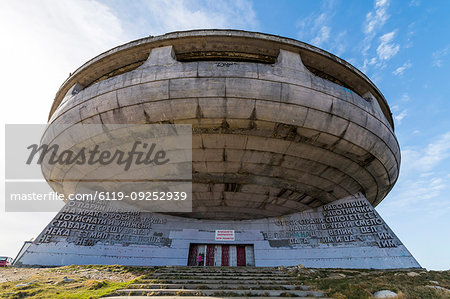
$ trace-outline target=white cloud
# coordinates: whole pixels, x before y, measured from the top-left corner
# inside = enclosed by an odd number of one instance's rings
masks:
[[[375,2],[375,6],[374,11],[367,13],[365,22],[364,27],[364,33],[368,35],[370,35],[374,34],[376,30],[382,27],[385,23],[388,20],[389,16],[387,12],[387,9],[389,5],[389,1],[387,0],[378,0]]]
[[[404,71],[408,69],[412,66],[412,63],[408,61],[409,62],[406,62],[401,66],[396,69],[392,72],[395,75],[401,75],[399,76],[403,75]]]
[[[407,115],[407,110],[405,109],[400,112],[400,113],[395,115],[394,118],[396,121],[398,125],[400,125],[402,121]]]
[[[420,177],[424,178],[425,177],[429,177],[434,175],[434,172],[427,172],[420,174]]]
[[[367,57],[369,51],[372,47],[373,40],[389,18],[389,15],[387,11],[390,3],[389,0],[377,0],[375,2],[373,10],[367,13],[362,29],[365,36],[362,42],[362,53],[363,57]],[[389,49],[389,46],[383,45],[380,44],[377,49],[377,56],[370,58],[371,59],[365,58],[364,63],[361,67],[363,72],[367,72],[370,65],[374,65],[378,68],[384,68],[385,66],[383,58],[389,55],[389,50],[395,50],[395,45],[393,49]]]
[[[450,131],[437,137],[435,141],[430,143],[423,148],[419,149],[408,148],[401,151],[402,160],[399,181],[390,195],[391,199],[383,204],[385,209],[391,214],[402,213],[415,210],[419,213],[427,214],[429,215],[450,213],[448,197],[442,195],[450,193],[450,175],[447,169],[441,167],[450,156]],[[413,134],[417,134],[421,132],[414,131]]]
[[[390,107],[394,115],[394,118],[397,123],[397,125],[400,125],[402,121],[407,115],[407,109],[402,109],[404,110],[400,111],[400,107],[398,105],[394,105]]]
[[[411,48],[413,45],[414,44],[412,39],[416,33],[416,26],[417,26],[416,22],[413,22],[409,24],[406,30],[407,30],[407,34],[406,35],[407,39],[405,44],[404,47],[405,48]]]
[[[335,13],[335,1],[330,1],[328,2],[322,2],[321,8],[320,12],[316,12],[310,13],[308,17],[302,19],[296,24],[299,31],[298,36],[299,39],[318,47],[323,48],[338,56],[342,55],[346,51],[347,45],[346,37],[347,31],[345,30],[338,32],[333,32],[333,28],[332,19]]]
[[[364,62],[363,66],[360,67],[363,72],[366,72],[367,71],[369,66],[372,65],[376,64],[377,61],[375,57],[370,58],[372,59],[368,59],[366,58],[365,57]]]
[[[431,169],[443,160],[450,157],[450,132],[448,132],[440,137],[440,138],[433,143],[429,144],[426,149],[423,155],[417,163],[425,169]]]
[[[388,20],[389,16],[387,12],[387,8],[389,7],[389,0],[377,0],[375,3],[374,10],[367,13],[366,16],[365,21],[363,25],[363,31],[365,35],[363,42],[363,50],[362,52],[365,56],[371,47],[372,41],[377,33],[383,26],[386,22]]]
[[[433,66],[440,67],[442,67],[444,63],[444,59],[443,59],[448,53],[450,48],[448,45],[446,48],[439,50],[436,51],[432,53],[433,62]]]
[[[450,157],[450,131],[438,137],[434,142],[427,145],[424,149],[419,150],[409,149],[402,150],[403,164],[408,165],[408,170],[411,170],[423,172],[431,171],[435,167],[444,160]]]
[[[420,0],[411,0],[409,4],[409,6],[417,7],[420,6],[421,2]]]
[[[450,177],[448,174],[448,170],[441,167],[450,156],[450,131],[439,136],[432,142],[422,148],[407,148],[401,151],[402,161],[400,175],[400,179],[393,191],[389,196],[394,198],[384,205],[391,211],[419,210],[425,213],[435,213],[437,209],[443,213],[446,207],[448,212],[449,201],[442,198],[442,194],[450,192]],[[414,131],[413,134],[419,134],[419,131]]]
[[[341,32],[340,32],[336,35],[334,35],[335,39],[334,37],[330,50],[336,55],[339,56],[343,54],[346,50],[347,46],[346,40],[347,40],[346,34],[347,36],[347,31],[345,30]]]
[[[410,100],[410,98],[408,94],[407,93],[403,93],[400,99],[401,101],[405,102],[409,102]]]
[[[388,60],[397,54],[400,48],[400,46],[399,45],[392,42],[395,36],[395,31],[392,31],[381,36],[380,39],[380,43],[377,49],[378,58],[382,61],[384,60]]]
[[[320,14],[313,13],[308,17],[304,19],[298,23],[299,31],[299,38],[319,47],[323,47],[324,44],[329,41],[330,38],[331,28],[328,24],[328,22],[331,17],[327,11]]]
[[[322,26],[319,30],[317,34],[311,41],[312,44],[319,46],[321,45],[329,39],[330,35],[331,28],[327,26]]]
[[[403,181],[400,186],[396,187],[396,190],[393,195],[394,199],[385,204],[393,210],[404,211],[420,207],[419,209],[434,207],[433,202],[437,198],[444,192],[442,191],[449,187],[448,183],[448,179],[444,179],[432,175],[428,176],[422,177],[421,176],[410,178]],[[440,202],[441,208],[449,204],[444,201]]]
[[[127,41],[127,37],[122,29],[120,21],[107,6],[93,1],[44,1],[35,2],[11,1],[6,4],[2,2],[0,10],[1,34],[3,39],[9,41],[0,48],[2,57],[8,57],[12,59],[5,59],[2,64],[3,68],[9,71],[0,73],[0,79],[5,85],[3,92],[4,97],[10,99],[6,108],[10,111],[4,115],[3,121],[13,123],[21,122],[30,123],[44,123],[54,96],[60,85],[72,71],[88,60],[104,51]]]

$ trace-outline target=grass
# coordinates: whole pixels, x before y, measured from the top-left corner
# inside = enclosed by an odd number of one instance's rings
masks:
[[[450,293],[442,290],[438,290],[426,286],[435,285],[430,281],[437,281],[441,287],[450,289],[450,271],[430,271],[420,270],[414,272],[419,273],[419,276],[411,277],[407,275],[408,271],[391,271],[361,270],[348,272],[328,269],[330,270],[316,270],[312,273],[308,273],[308,269],[295,274],[297,279],[301,284],[313,286],[316,289],[324,291],[333,298],[344,299],[356,299],[373,298],[374,293],[381,290],[389,290],[398,294],[398,298],[409,298],[413,299],[432,298],[450,298]],[[331,274],[342,273],[347,276],[343,278],[329,278]]]
[[[116,266],[105,266],[88,265],[84,266],[69,266],[53,268],[49,268],[44,275],[36,275],[27,279],[11,282],[0,283],[0,298],[9,298],[11,299],[24,298],[98,298],[110,294],[119,289],[126,288],[129,284],[134,283],[136,279],[131,279],[127,281],[115,281],[104,279],[91,279],[79,276],[86,270],[91,270],[95,272],[101,272],[103,277],[107,278],[109,273],[112,275],[117,274],[132,273],[133,277],[145,275],[152,272],[152,268]],[[64,281],[64,277],[74,280],[72,281]],[[34,282],[28,285],[15,287],[18,285],[30,283]]]
[[[73,282],[55,284],[51,283],[50,284],[45,281],[40,281],[38,277],[33,277],[33,279],[38,281],[26,287],[15,287],[19,282],[8,282],[0,285],[0,298],[9,298],[13,299],[24,298],[83,298],[87,299],[90,298],[99,298],[102,296],[109,294],[118,289],[125,287],[132,282],[117,282],[88,280],[76,280]]]
[[[50,268],[47,272],[62,273],[75,273],[84,270],[90,270],[107,271],[113,273],[132,273],[138,275],[144,275],[148,274],[153,273],[156,267],[134,267],[118,265],[69,265],[71,266],[66,266],[54,268]]]

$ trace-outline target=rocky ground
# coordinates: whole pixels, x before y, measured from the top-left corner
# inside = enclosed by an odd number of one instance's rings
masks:
[[[151,273],[151,268],[124,267],[122,266],[65,266],[67,267],[45,268],[17,268],[13,267],[5,268],[0,268],[0,298],[98,298],[110,293],[119,288],[125,287],[135,279],[145,274]]]
[[[428,271],[424,269],[411,271],[370,270],[336,269],[308,269],[301,265],[294,267],[288,267],[283,269],[299,280],[303,284],[310,285],[327,292],[328,296],[335,298],[419,298],[450,298],[450,270],[444,271]]]
[[[125,288],[140,277],[147,277],[152,275],[156,268],[148,267],[144,268],[117,266],[68,266],[52,268],[0,268],[0,298],[98,298],[112,293],[116,290]],[[329,297],[338,298],[450,298],[450,271],[429,271],[423,270],[401,271],[358,270],[308,269],[300,265],[295,267],[280,268],[297,280],[299,285],[309,285],[316,289],[325,291]]]
[[[21,281],[26,280],[34,276],[38,276],[41,278],[64,277],[69,276],[73,279],[82,279],[103,280],[107,279],[116,282],[122,282],[131,280],[136,278],[146,270],[138,271],[128,271],[129,267],[111,266],[104,266],[106,267],[98,266],[70,266],[68,267],[46,268],[16,268],[14,267],[0,268],[0,283]],[[135,270],[132,267],[131,270]]]

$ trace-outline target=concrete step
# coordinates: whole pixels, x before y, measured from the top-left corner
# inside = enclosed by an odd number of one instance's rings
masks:
[[[289,276],[285,277],[267,276],[250,276],[228,275],[194,275],[188,276],[181,273],[178,275],[153,275],[152,278],[157,279],[168,279],[166,280],[175,279],[185,279],[208,280],[212,279],[219,280],[237,279],[244,280],[272,280],[274,281],[289,280],[293,278]]]
[[[238,276],[240,277],[249,276],[255,277],[260,276],[283,277],[292,277],[288,274],[284,273],[274,273],[270,272],[258,273],[239,273],[230,271],[222,272],[220,271],[207,273],[203,272],[185,272],[181,271],[179,272],[155,272],[151,274],[154,276],[169,276],[190,275],[200,275],[217,276],[221,276],[221,275],[225,276],[229,275]]]
[[[113,295],[126,296],[147,296],[167,298],[198,298],[206,295],[208,299],[217,298],[237,298],[241,296],[240,298],[271,298],[285,298],[294,297],[323,298],[326,293],[319,291],[312,291],[310,286],[299,285],[299,281],[277,268],[225,267],[165,267],[155,269],[156,272],[146,275],[127,287],[127,289],[117,290]]]
[[[215,272],[226,271],[232,272],[255,273],[268,272],[273,273],[271,272],[285,273],[285,272],[279,269],[271,268],[260,268],[238,267],[212,267],[206,266],[208,267],[201,267],[183,268],[179,269],[175,268],[154,268],[155,271],[162,272],[178,272],[182,271],[193,272]]]
[[[152,298],[157,299],[221,299],[225,298],[230,299],[248,299],[250,298],[246,296],[238,297],[209,296],[182,296],[166,295],[164,296],[151,296]],[[146,296],[129,296],[123,295],[125,296],[112,296],[106,297],[104,298],[113,299],[147,299],[150,297]],[[282,297],[278,296],[274,297],[266,297],[252,296],[251,299],[290,299],[293,297]],[[311,299],[316,298],[318,297],[301,297],[305,299]],[[322,299],[331,299],[333,298],[328,298],[322,297]]]
[[[200,275],[221,274],[225,274],[242,275],[247,276],[251,275],[256,276],[266,275],[279,276],[284,276],[288,275],[287,273],[283,272],[266,271],[262,272],[258,272],[252,271],[253,272],[235,271],[156,271],[151,273],[161,275],[174,275],[182,273],[184,274],[193,275]]]
[[[225,297],[236,296],[262,296],[266,297],[269,296],[276,297],[280,296],[293,297],[291,296],[300,297],[324,297],[324,292],[314,291],[288,290],[247,290],[225,289],[213,289],[209,290],[205,289],[200,290],[182,289],[123,289],[121,290],[117,290],[116,294],[120,295],[133,296],[141,296],[164,295],[176,295],[213,296],[221,296]]]
[[[265,273],[263,272],[272,273],[285,273],[277,268],[273,268],[239,267],[186,267],[188,268],[182,267],[179,268],[171,267],[169,268],[155,268],[155,272],[193,272],[197,273],[200,272],[208,273],[225,272],[230,272],[237,273],[235,272],[250,273]]]
[[[194,279],[140,279],[136,282],[143,284],[148,283],[154,284],[155,283],[166,283],[189,284],[203,284],[207,283],[212,284],[242,284],[244,281],[238,278],[232,279],[211,279],[207,280],[203,279],[198,279],[192,278]],[[261,285],[270,284],[274,284],[274,280],[245,280],[245,284],[254,284]],[[287,285],[292,284],[295,280],[277,280],[276,283],[278,285]]]
[[[299,285],[294,285],[286,284],[282,285],[266,284],[261,285],[257,284],[226,284],[212,283],[214,284],[206,283],[198,283],[194,284],[184,283],[157,283],[149,284],[135,283],[128,286],[129,289],[191,289],[195,290],[210,289],[223,289],[260,290],[301,290],[306,291],[310,290],[311,286]]]

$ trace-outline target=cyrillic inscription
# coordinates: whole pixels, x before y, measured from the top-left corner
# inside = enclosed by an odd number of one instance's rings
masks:
[[[262,232],[265,240],[271,241],[270,244],[276,244],[277,247],[283,246],[302,247],[309,246],[313,247],[318,246],[345,246],[349,244],[356,243],[360,246],[377,246],[381,248],[392,247],[397,247],[395,239],[387,229],[382,219],[377,214],[374,209],[366,199],[362,198],[341,203],[336,203],[325,205],[314,212],[296,215],[297,219],[286,217],[273,222],[280,230],[275,232]]]

